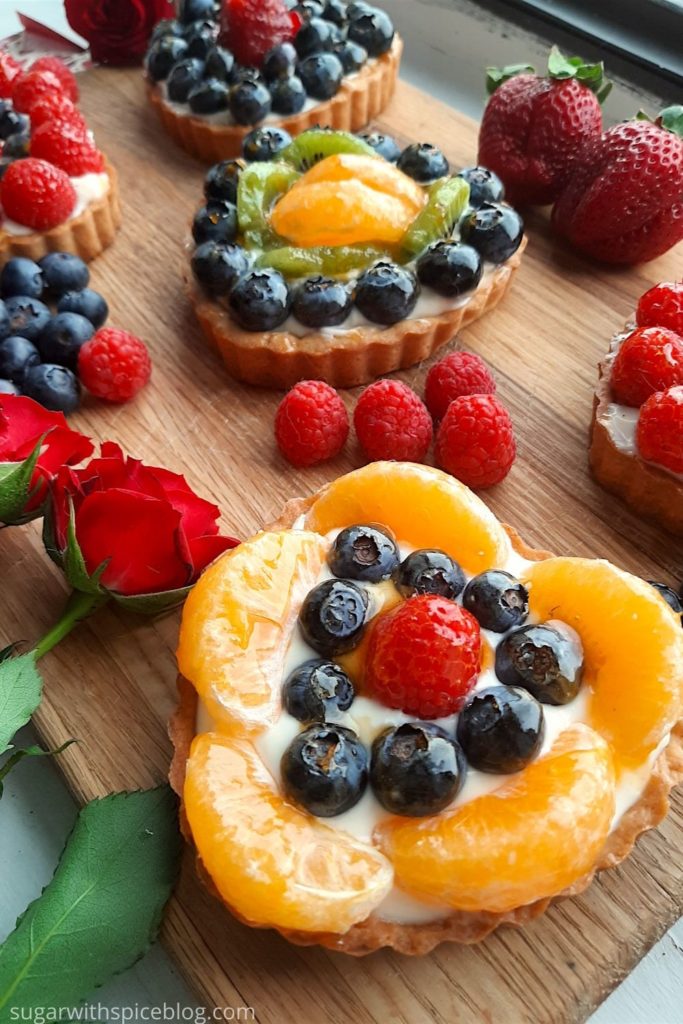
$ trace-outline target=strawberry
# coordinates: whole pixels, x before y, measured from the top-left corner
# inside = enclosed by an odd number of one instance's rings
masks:
[[[292,41],[301,26],[302,22],[298,12],[288,10],[284,0],[223,0],[220,19],[220,31],[219,42],[231,50],[239,64],[260,67],[267,52],[280,43]]]
[[[554,46],[549,55],[547,77],[538,76],[532,66],[522,65],[487,69],[487,88],[491,96],[486,107],[480,129],[478,163],[496,172],[506,185],[506,198],[514,205],[549,204],[558,197],[584,144],[600,135],[602,127],[601,104],[612,85],[604,76],[603,64],[585,64],[580,57],[565,58]]]
[[[588,144],[584,150],[580,166],[575,165],[569,181],[553,208],[552,221],[555,230],[586,255],[608,263],[629,264],[651,260],[665,252],[683,238],[683,105],[665,109],[654,123],[641,117],[615,125]]]

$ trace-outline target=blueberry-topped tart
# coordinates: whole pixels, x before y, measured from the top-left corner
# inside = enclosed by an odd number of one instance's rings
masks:
[[[145,60],[149,99],[170,136],[191,154],[207,162],[239,156],[243,139],[253,127],[265,124],[281,127],[292,134],[318,124],[351,131],[362,129],[388,105],[395,88],[403,45],[388,14],[374,5],[336,0],[216,0],[178,0],[177,17],[161,21],[155,28]]]
[[[501,180],[483,167],[452,170],[444,153],[432,144],[411,144],[402,150],[393,138],[373,131],[358,135],[314,127],[293,138],[281,127],[263,125],[244,136],[241,159],[220,161],[206,173],[203,202],[194,217],[191,298],[204,333],[220,352],[231,375],[247,382],[268,387],[289,387],[298,380],[316,378],[347,388],[422,360],[453,337],[460,327],[484,314],[502,299],[526,244],[521,217],[504,201]]]
[[[667,811],[669,789],[683,778],[683,636],[679,613],[654,586],[602,560],[562,557],[530,549],[460,482],[436,469],[400,462],[378,462],[336,479],[310,498],[291,501],[278,521],[212,563],[185,602],[179,640],[180,704],[170,728],[175,750],[170,780],[181,798],[183,829],[196,850],[201,877],[228,908],[250,926],[275,928],[292,941],[361,955],[386,945],[405,953],[424,954],[441,941],[476,942],[502,923],[525,925],[557,898],[585,890],[596,872],[622,862],[642,832],[657,825]]]

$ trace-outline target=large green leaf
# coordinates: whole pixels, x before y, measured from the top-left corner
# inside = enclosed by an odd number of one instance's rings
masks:
[[[16,732],[27,723],[40,702],[42,691],[42,679],[36,665],[36,659],[34,651],[19,656],[6,658],[0,662],[0,754],[6,750]]]
[[[18,921],[16,929],[0,947],[0,1022],[11,1021],[15,1013],[48,1005],[75,1006],[90,996],[92,990],[136,961],[146,951],[159,930],[162,912],[176,878],[180,849],[175,800],[168,786],[149,791],[118,794],[94,801],[81,811],[52,881]]]

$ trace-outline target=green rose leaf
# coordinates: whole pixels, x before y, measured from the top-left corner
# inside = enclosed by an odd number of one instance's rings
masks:
[[[487,94],[491,95],[498,87],[509,79],[519,74],[526,73],[535,74],[535,68],[528,64],[524,64],[520,63],[506,66],[501,68],[491,66],[486,68],[486,86]]]
[[[52,750],[46,750],[36,745],[16,750],[11,755],[0,768],[0,799],[3,795],[4,783],[7,776],[18,763],[27,757],[44,756],[56,756],[60,754],[72,744],[76,740],[68,740],[63,745],[56,749]]]
[[[31,716],[40,703],[42,692],[42,679],[36,665],[36,657],[34,651],[22,655],[6,658],[0,662],[0,753],[5,753],[15,733],[30,720]]]
[[[40,506],[28,514],[26,508],[32,494],[31,485],[34,470],[39,457],[45,434],[38,442],[29,456],[21,462],[13,463],[5,463],[0,466],[0,522],[10,525],[19,525],[38,517],[43,513]]]
[[[96,988],[140,958],[157,935],[162,915],[177,874],[181,844],[178,830],[175,798],[167,786],[148,791],[116,794],[93,802],[81,810],[51,883],[18,920],[16,929],[0,947],[0,1021],[9,1020],[12,1008],[33,1009],[46,1005],[77,1006]]]
[[[156,593],[137,595],[126,595],[111,593],[113,600],[122,608],[133,613],[153,616],[162,614],[183,604],[192,589],[192,585],[181,588]]]

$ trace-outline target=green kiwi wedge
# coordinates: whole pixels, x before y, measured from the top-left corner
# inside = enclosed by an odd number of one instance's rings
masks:
[[[427,203],[408,229],[402,241],[402,248],[405,260],[410,260],[418,255],[432,243],[450,235],[466,207],[469,200],[469,185],[463,178],[455,176],[437,181],[429,187]]]
[[[337,154],[344,153],[377,157],[375,152],[365,141],[350,133],[318,128],[312,128],[302,133],[278,153],[278,160],[290,163],[299,171],[305,171],[324,158]]]
[[[303,248],[286,246],[265,251],[256,260],[256,267],[270,267],[279,271],[285,276],[291,278],[319,274],[327,276],[342,276],[353,271],[363,269],[387,254],[385,250],[372,246],[334,246]]]
[[[269,213],[276,200],[289,189],[301,175],[289,164],[278,162],[255,162],[248,165],[240,175],[237,193],[238,224],[246,248],[263,248],[269,245],[278,244],[279,240],[269,223]]]

